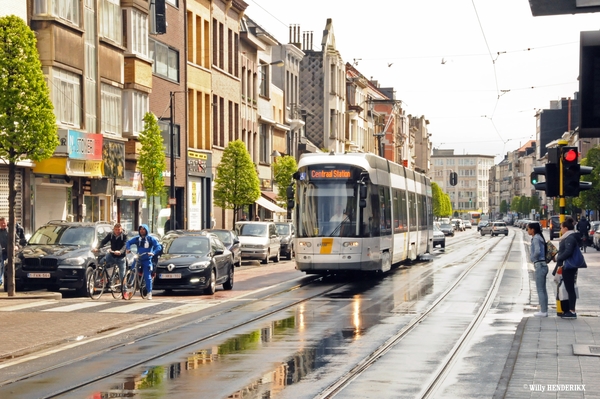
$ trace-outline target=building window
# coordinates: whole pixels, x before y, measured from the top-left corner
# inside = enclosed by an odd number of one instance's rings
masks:
[[[79,128],[81,125],[82,105],[81,88],[81,77],[73,73],[56,68],[52,68],[52,99],[54,107],[54,112],[58,123]]]
[[[167,3],[175,7],[178,7],[178,2],[180,1],[176,0],[166,0],[166,4]]]
[[[122,43],[122,27],[120,3],[120,0],[101,0],[100,5],[100,35],[113,41],[120,44]]]
[[[259,79],[259,87],[260,91],[259,93],[261,96],[268,97],[268,65],[266,64],[261,64],[258,69]]]
[[[171,48],[166,45],[151,39],[150,38],[149,43],[150,58],[154,60],[153,67],[153,73],[162,77],[170,79],[179,82],[179,52]]]
[[[259,124],[259,161],[263,163],[267,163],[268,162],[267,158],[268,140],[267,130],[267,125],[263,124]]]
[[[127,49],[128,52],[137,54],[148,57],[148,17],[146,14],[142,13],[135,9],[128,9],[123,11],[124,17],[124,45]]]
[[[121,136],[121,102],[122,90],[109,84],[101,83],[101,107],[102,129],[102,133],[117,135]]]
[[[148,100],[148,94],[141,92],[132,90],[128,90],[123,92],[123,111],[124,115],[123,120],[123,132],[127,132],[133,135],[138,135],[143,130],[144,126],[143,118],[149,109]]]
[[[171,157],[171,149],[170,142],[171,144],[170,135],[170,126],[169,122],[159,121],[159,125],[161,129],[161,133],[163,140],[166,157]],[[179,142],[180,138],[180,126],[174,123],[173,128],[173,133],[174,151],[175,157],[178,158],[180,157],[180,146]]]
[[[34,0],[34,8],[33,13],[36,15],[52,15],[70,22],[79,27],[80,21],[80,17],[79,0]]]

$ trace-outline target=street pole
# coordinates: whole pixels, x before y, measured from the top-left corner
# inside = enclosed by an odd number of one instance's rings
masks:
[[[558,140],[558,146],[559,150],[558,152],[559,160],[558,158],[559,166],[559,213],[560,211],[559,217],[559,221],[561,225],[565,221],[566,203],[563,186],[564,177],[563,174],[563,167],[562,152],[561,148],[567,145],[569,141],[563,140]]]
[[[171,230],[176,230],[177,225],[176,218],[176,206],[175,183],[175,165],[174,120],[175,116],[174,103],[174,98],[175,92],[170,92],[170,161],[170,196],[169,201],[171,213],[170,216],[170,226]]]

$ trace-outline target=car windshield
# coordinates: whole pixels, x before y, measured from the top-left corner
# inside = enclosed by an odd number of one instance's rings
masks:
[[[205,237],[191,236],[183,236],[181,237],[176,237],[168,242],[165,246],[164,253],[169,254],[189,254],[200,255],[207,254],[210,248],[209,239]]]
[[[289,225],[285,224],[277,224],[276,227],[278,235],[288,235],[290,230]]]
[[[231,236],[229,232],[225,231],[217,231],[213,230],[209,232],[215,235],[226,245],[227,245],[231,244]]]
[[[246,236],[261,237],[266,236],[267,226],[262,224],[256,224],[248,223],[241,225],[238,234],[241,236]]]
[[[87,245],[91,246],[93,244],[95,233],[94,227],[73,226],[53,225],[48,225],[40,228],[35,232],[29,241],[29,244],[50,245],[75,245],[80,246]]]

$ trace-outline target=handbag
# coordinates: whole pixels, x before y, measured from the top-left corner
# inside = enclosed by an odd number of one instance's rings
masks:
[[[571,256],[565,260],[563,265],[565,270],[568,270],[580,268],[587,268],[587,265],[579,247],[575,247]]]
[[[548,263],[553,260],[553,259],[556,255],[558,253],[558,249],[556,247],[551,241],[547,241],[546,244],[546,256],[545,254],[546,259],[546,263]]]

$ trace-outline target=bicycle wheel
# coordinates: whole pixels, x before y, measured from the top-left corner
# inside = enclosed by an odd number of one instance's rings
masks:
[[[137,286],[137,273],[135,269],[130,269],[125,273],[125,277],[123,279],[123,285],[124,291],[122,297],[127,300],[131,300],[135,293]]]
[[[142,299],[146,299],[148,293],[147,291],[146,282],[144,277],[143,274],[140,274],[139,277],[139,289]]]
[[[123,293],[122,288],[123,287],[120,272],[117,266],[114,266],[114,270],[111,276],[110,283],[110,287],[112,295],[114,299],[119,299],[121,298]]]
[[[104,268],[97,268],[89,275],[87,285],[88,283],[88,292],[91,298],[95,300],[99,299],[102,295],[105,289],[106,284],[108,280]]]

